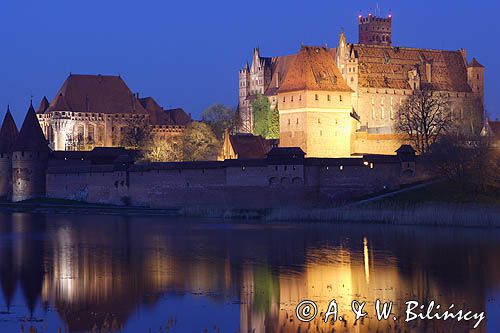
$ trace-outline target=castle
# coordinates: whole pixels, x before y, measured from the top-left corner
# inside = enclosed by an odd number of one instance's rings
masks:
[[[161,208],[193,206],[206,206],[244,208],[268,208],[285,205],[315,205],[398,188],[402,185],[420,180],[426,175],[421,172],[415,152],[410,146],[402,146],[395,155],[369,155],[353,158],[305,158],[305,153],[299,148],[272,148],[269,152],[263,147],[260,155],[246,155],[240,150],[238,158],[220,161],[174,162],[160,163],[136,163],[137,151],[116,147],[96,147],[90,151],[59,151],[50,149],[34,110],[31,104],[19,132],[8,109],[0,129],[0,199],[16,202],[39,198],[67,199],[92,203]],[[242,145],[248,142],[242,138]]]
[[[181,109],[164,110],[152,97],[140,98],[139,94],[133,94],[120,76],[91,75],[80,75],[70,74],[50,104],[45,96],[42,100],[36,114],[45,136],[53,150],[90,150],[96,147],[115,147],[120,146],[124,131],[133,124],[143,123],[147,126],[151,126],[152,133],[161,140],[165,140],[181,133],[192,119]]]
[[[398,108],[416,90],[425,88],[448,100],[451,113],[451,121],[460,125],[466,132],[479,133],[483,125],[484,67],[474,58],[468,63],[465,50],[449,51],[392,46],[392,15],[385,18],[369,15],[368,17],[358,16],[359,44],[349,43],[345,34],[341,32],[337,48],[302,46],[297,54],[275,57],[262,57],[258,48],[254,49],[251,66],[247,64],[239,73],[239,100],[238,107],[241,123],[240,132],[252,133],[254,124],[252,103],[259,94],[269,97],[271,108],[278,107],[280,118],[280,147],[296,146],[301,147],[309,157],[343,157],[369,153],[390,154],[405,142],[405,138],[395,132],[395,115]]]

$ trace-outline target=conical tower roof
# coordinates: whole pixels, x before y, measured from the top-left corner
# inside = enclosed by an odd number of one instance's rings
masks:
[[[50,104],[46,96],[44,96],[40,103],[39,107],[37,111],[37,113],[41,114],[45,113],[45,112],[48,108]]]
[[[473,58],[470,63],[468,67],[484,68],[484,66],[478,62],[476,58]]]
[[[16,142],[19,133],[16,125],[10,111],[9,106],[0,129],[0,153],[11,153],[15,142]]]
[[[19,137],[14,146],[13,151],[48,151],[49,149],[48,145],[39,123],[37,118],[32,103],[29,109],[24,120],[23,124],[19,133]]]

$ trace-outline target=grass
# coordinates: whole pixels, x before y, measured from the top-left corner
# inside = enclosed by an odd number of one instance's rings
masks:
[[[500,195],[474,194],[460,189],[446,182],[437,182],[428,186],[406,191],[385,197],[378,200],[374,199],[366,202],[353,203],[334,208],[296,209],[275,209],[266,218],[271,221],[314,221],[335,223],[340,222],[378,223],[416,225],[454,226],[471,227],[500,227]]]
[[[471,203],[493,205],[500,205],[500,193],[491,193],[487,194],[481,193],[474,193],[474,191],[465,190],[450,182],[446,181],[442,182],[437,182],[425,187],[402,193],[386,198],[382,201],[387,202],[405,203],[426,202],[455,203],[460,204]]]

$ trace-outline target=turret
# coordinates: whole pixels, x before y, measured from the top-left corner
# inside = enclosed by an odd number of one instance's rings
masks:
[[[0,131],[0,199],[10,200],[12,196],[12,152],[15,141],[16,142],[18,135],[18,130],[8,106]]]
[[[364,17],[360,14],[358,17],[359,35],[359,44],[374,45],[384,45],[388,46],[392,45],[392,15],[390,14],[385,18],[377,17],[369,13],[368,17]]]
[[[468,81],[469,85],[474,93],[480,98],[481,102],[484,102],[484,74],[485,70],[484,66],[479,63],[474,57],[467,68]]]
[[[45,189],[46,169],[50,150],[38,121],[32,104],[31,104],[19,133],[18,139],[15,143],[13,148],[12,165],[12,182],[13,186],[12,201],[16,202],[45,196]]]

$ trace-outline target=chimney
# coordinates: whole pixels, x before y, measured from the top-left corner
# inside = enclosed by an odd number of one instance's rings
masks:
[[[426,66],[426,75],[428,83],[432,83],[432,64],[429,62],[427,62],[425,66]]]

